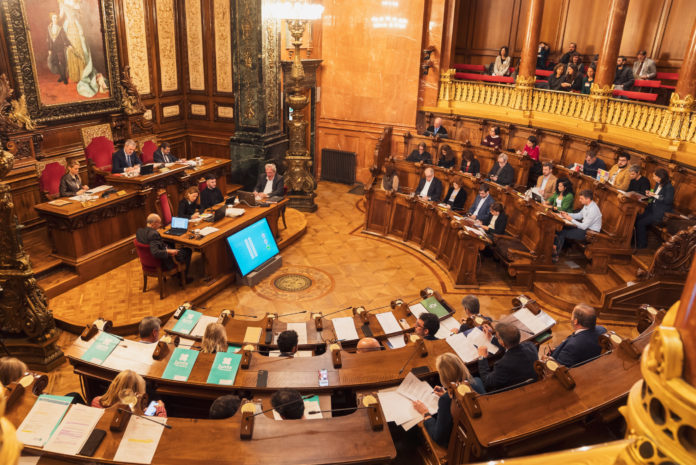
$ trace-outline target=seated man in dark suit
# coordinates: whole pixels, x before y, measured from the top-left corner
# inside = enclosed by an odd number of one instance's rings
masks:
[[[284,184],[283,177],[277,173],[276,165],[272,163],[267,163],[265,166],[265,173],[259,175],[254,191],[255,196],[265,201],[268,197],[282,197],[284,194]]]
[[[421,179],[415,192],[416,195],[424,199],[432,201],[439,202],[442,195],[443,186],[440,180],[434,176],[434,170],[429,167],[424,170],[425,177]]]
[[[406,159],[406,161],[415,162],[422,162],[426,164],[432,164],[432,157],[430,153],[426,151],[426,144],[422,142],[418,144],[418,149],[412,151],[410,155]]]
[[[283,357],[294,357],[294,356],[298,349],[298,335],[296,331],[292,330],[287,330],[280,333],[277,340],[277,344],[280,351],[280,356]]]
[[[129,171],[133,168],[142,164],[142,163],[138,156],[134,153],[136,148],[136,143],[131,138],[125,141],[123,148],[116,152],[112,156],[112,173],[117,174]]]
[[[421,337],[426,340],[437,340],[435,335],[438,331],[440,327],[440,322],[437,316],[431,313],[426,312],[419,316],[415,326],[415,334]]]
[[[304,414],[304,402],[299,392],[293,389],[281,389],[273,394],[271,398],[271,403],[276,412],[280,415],[283,420],[298,420],[303,418]]]
[[[209,410],[209,419],[226,419],[234,416],[239,408],[241,401],[237,395],[230,395],[221,396],[215,399]]]
[[[185,265],[187,273],[190,264],[192,252],[190,248],[185,248],[177,249],[169,247],[162,238],[157,230],[162,226],[161,219],[158,214],[149,214],[146,220],[146,227],[140,228],[136,231],[136,237],[137,241],[150,246],[150,250],[153,256],[160,260],[163,269],[169,270],[175,267],[174,258],[178,262]],[[190,282],[193,281],[187,277],[185,281]]]
[[[537,380],[537,375],[534,369],[534,363],[538,358],[538,352],[533,343],[528,341],[520,344],[520,332],[518,328],[512,325],[500,322],[495,329],[496,335],[506,352],[494,365],[492,371],[489,366],[487,347],[482,345],[478,349],[479,356],[478,363],[479,375],[487,392],[493,391],[518,384],[530,379]],[[490,340],[494,335],[488,330],[484,330]]]
[[[596,178],[599,169],[606,170],[607,168],[605,162],[597,157],[597,150],[589,150],[585,156],[585,161],[583,164],[583,174],[593,178]]]
[[[515,176],[514,169],[508,163],[508,156],[502,152],[498,157],[498,163],[494,166],[489,174],[490,180],[504,186],[513,185],[515,180]]]
[[[488,224],[491,218],[490,207],[494,202],[493,198],[489,195],[489,188],[487,184],[481,184],[479,188],[479,192],[474,201],[468,213],[472,219],[481,221],[484,224]]]
[[[484,224],[478,219],[476,223],[483,229],[484,229],[489,236],[506,234],[505,233],[507,222],[507,216],[505,213],[503,205],[499,202],[495,202],[490,208],[491,217],[488,223]]]
[[[598,356],[601,352],[601,348],[599,344],[599,336],[607,331],[604,327],[596,325],[596,313],[594,308],[584,303],[580,303],[574,307],[571,318],[571,324],[574,332],[557,347],[551,352],[550,356],[559,363],[568,367],[573,366]]]
[[[430,136],[438,136],[441,138],[448,138],[448,134],[446,129],[442,125],[442,120],[439,116],[433,121],[433,125],[429,126],[423,135]]]
[[[201,212],[219,203],[223,202],[224,198],[219,188],[216,187],[217,178],[214,174],[210,173],[205,175],[206,183],[206,188],[201,192],[200,199],[200,210]]]
[[[179,160],[176,156],[171,153],[171,147],[169,143],[163,142],[159,147],[153,154],[153,159],[154,163],[173,163]]]

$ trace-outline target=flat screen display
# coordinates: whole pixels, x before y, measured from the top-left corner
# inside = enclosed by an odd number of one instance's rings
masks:
[[[279,250],[269,226],[267,220],[264,218],[255,223],[228,237],[227,241],[236,261],[242,276],[246,276],[250,272],[265,262],[279,253]]]

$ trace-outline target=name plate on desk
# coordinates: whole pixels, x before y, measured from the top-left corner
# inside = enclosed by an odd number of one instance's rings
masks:
[[[180,319],[178,321],[174,327],[172,331],[184,334],[189,334],[197,324],[202,315],[202,313],[193,310],[187,309]]]
[[[199,352],[195,350],[180,348],[176,348],[173,353],[161,378],[184,382],[188,380],[194,364],[198,356]]]
[[[217,353],[206,383],[232,386],[234,382],[241,360],[242,355],[233,353],[229,352],[221,352]]]
[[[127,195],[127,192],[124,190],[120,190],[115,193],[119,196],[122,196]]]

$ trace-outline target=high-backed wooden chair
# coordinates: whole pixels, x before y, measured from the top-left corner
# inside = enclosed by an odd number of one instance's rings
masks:
[[[146,138],[141,138],[136,140],[137,148],[141,155],[141,159],[144,164],[153,163],[154,159],[154,153],[157,149],[157,138],[153,135]]]
[[[89,144],[85,149],[85,154],[88,165],[88,171],[90,178],[90,185],[95,186],[100,185],[104,183],[104,176],[112,172],[112,157],[114,150],[114,145],[112,141],[107,138],[102,136],[98,136],[91,140]]]
[[[65,158],[58,159],[46,162],[37,161],[36,169],[41,193],[43,200],[52,200],[57,198],[60,196],[59,191],[60,181],[62,177],[66,172],[66,162]]]
[[[151,253],[149,245],[140,243],[134,238],[134,244],[141,264],[143,275],[143,293],[147,291],[147,280],[148,276],[157,277],[160,291],[160,299],[164,299],[164,285],[166,278],[174,275],[179,274],[182,288],[186,286],[185,277],[185,266],[175,261],[176,267],[169,270],[164,270],[159,259],[155,258]]]
[[[164,189],[159,189],[157,192],[156,209],[158,214],[162,220],[163,227],[170,224],[173,216],[173,210],[170,198],[168,192]]]

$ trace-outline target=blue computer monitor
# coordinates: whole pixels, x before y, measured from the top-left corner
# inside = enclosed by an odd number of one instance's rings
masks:
[[[227,241],[230,248],[237,263],[241,275],[245,276],[259,266],[279,253],[279,250],[269,226],[267,220],[264,218],[228,237]]]

